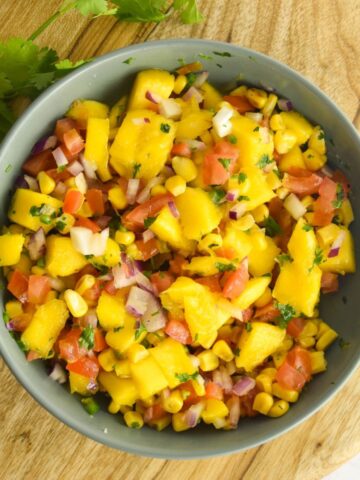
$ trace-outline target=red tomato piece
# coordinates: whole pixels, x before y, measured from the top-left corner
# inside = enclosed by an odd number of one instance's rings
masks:
[[[104,286],[104,290],[110,295],[115,295],[117,292],[117,290],[114,284],[114,280],[110,280],[106,282]]]
[[[255,110],[255,108],[248,100],[245,96],[235,95],[228,95],[224,96],[224,101],[226,101],[236,108],[236,109],[239,113],[243,113],[250,112]]]
[[[291,335],[292,337],[297,338],[300,334],[304,328],[306,324],[306,320],[303,318],[294,318],[288,323],[287,328],[287,334]]]
[[[337,274],[330,272],[324,272],[322,273],[321,282],[321,291],[324,293],[333,293],[337,291],[338,291],[339,285],[339,281],[338,274]]]
[[[291,191],[293,193],[300,195],[310,195],[318,193],[321,184],[323,180],[321,176],[314,174],[316,173],[312,173],[308,176],[295,176],[287,174],[284,176],[283,183],[284,187]]]
[[[191,63],[178,68],[177,70],[176,70],[179,75],[185,75],[189,73],[194,72],[201,71],[203,68],[202,64],[198,61]]]
[[[242,262],[237,270],[233,272],[229,272],[226,276],[226,280],[223,289],[223,295],[227,298],[232,300],[238,297],[243,291],[249,278],[247,262]]]
[[[84,196],[80,191],[76,190],[68,190],[66,193],[63,206],[63,212],[66,213],[73,214],[77,212],[81,207],[84,201]]]
[[[129,229],[134,230],[144,230],[144,220],[149,217],[153,216],[160,212],[160,210],[170,202],[174,200],[174,198],[169,192],[164,194],[156,195],[145,202],[139,205],[129,212],[123,216],[123,222],[125,226]]]
[[[148,260],[159,253],[157,238],[153,238],[146,242],[142,241],[144,240],[139,240],[135,242],[136,245],[140,252],[142,253],[143,261],[147,261]]]
[[[254,318],[257,318],[264,322],[272,320],[280,316],[280,312],[276,307],[273,302],[270,302],[270,303],[261,308],[257,308],[255,314]]]
[[[76,155],[81,152],[84,148],[84,141],[83,139],[75,128],[74,128],[70,130],[69,130],[63,134],[63,141],[66,147],[70,153],[72,155]]]
[[[56,168],[56,163],[54,158],[52,154],[52,149],[47,149],[31,157],[27,160],[25,162],[22,166],[22,170],[29,175],[35,177],[42,171],[46,171],[47,170]]]
[[[182,410],[186,410],[187,409],[192,405],[197,403],[201,399],[196,393],[190,380],[186,382],[182,383],[176,388],[181,392],[184,402]]]
[[[183,269],[188,262],[187,261],[183,256],[179,254],[174,254],[173,259],[169,261],[170,267],[170,271],[176,275],[181,275],[183,271]]]
[[[96,304],[100,296],[101,292],[101,290],[100,281],[96,281],[94,285],[83,293],[82,296],[89,306],[94,307]]]
[[[151,283],[154,288],[156,293],[159,294],[165,290],[167,290],[175,280],[175,276],[172,273],[164,271],[160,271],[155,273],[151,274],[150,279]]]
[[[67,370],[81,375],[87,377],[91,379],[95,379],[99,372],[99,365],[98,361],[96,357],[88,358],[90,357],[83,357],[73,363],[68,363],[66,367]]]
[[[187,344],[191,344],[192,340],[190,332],[187,324],[183,321],[172,319],[168,321],[168,322],[164,330],[167,335],[177,341],[185,345]]]
[[[57,170],[57,168],[53,168],[53,169],[48,170],[47,169],[45,173],[51,177],[51,178],[57,182],[62,182],[67,180],[72,177],[71,176],[70,172],[66,170],[60,171]]]
[[[88,189],[86,193],[86,199],[90,208],[94,215],[103,215],[105,211],[103,195],[102,191],[99,189],[92,188],[94,189]]]
[[[101,231],[100,227],[94,222],[88,218],[78,215],[76,218],[74,225],[75,226],[79,226],[87,228],[93,232],[93,233],[97,233]]]
[[[80,358],[86,354],[86,350],[80,348],[79,341],[81,334],[81,328],[75,328],[70,330],[59,340],[58,345],[59,349],[60,357],[70,363],[78,361]]]
[[[41,275],[30,275],[28,285],[28,303],[39,304],[45,303],[46,297],[49,292],[50,292],[51,288],[49,278],[45,276]]]
[[[302,389],[306,382],[310,380],[311,374],[311,358],[309,352],[299,347],[295,347],[288,353],[285,361],[279,368],[276,375],[276,380],[283,388],[298,391]]]
[[[11,318],[11,322],[12,328],[16,331],[21,332],[25,330],[30,323],[32,319],[33,315],[30,313],[22,313],[22,314],[15,316]]]
[[[220,275],[216,274],[218,275],[211,275],[213,276],[195,278],[194,280],[198,283],[202,285],[206,286],[213,292],[218,292],[218,293],[222,292],[221,286],[219,281]]]
[[[100,352],[107,348],[108,346],[105,340],[105,337],[101,329],[97,328],[94,331],[94,349],[93,347],[94,352]]]
[[[163,408],[159,403],[157,403],[147,408],[144,414],[144,418],[146,422],[150,422],[150,423],[160,419],[166,415],[166,412]]]
[[[181,143],[175,143],[172,148],[171,152],[172,156],[180,156],[190,158],[191,156],[191,149],[187,143],[183,142]]]
[[[29,361],[30,362],[41,358],[41,356],[35,351],[29,350],[31,351],[27,352],[26,357],[27,361]]]
[[[65,133],[76,127],[76,122],[72,119],[68,118],[64,118],[62,119],[61,119],[56,122],[55,133],[56,136],[60,142],[63,142],[63,137]]]
[[[208,382],[205,387],[205,397],[208,398],[214,398],[219,400],[223,400],[223,390],[219,385],[214,382]]]
[[[204,158],[203,167],[203,180],[205,185],[222,185],[228,180],[235,167],[239,154],[238,150],[234,145],[224,140],[215,144],[214,147],[207,152]]]
[[[7,288],[15,297],[23,303],[27,301],[28,281],[28,276],[27,276],[18,270],[15,270],[12,274],[9,282]]]
[[[337,184],[329,178],[325,177],[322,182],[319,189],[319,195],[318,199],[314,203],[314,211],[313,224],[316,226],[325,226],[331,223],[335,211],[335,207],[334,203],[336,200]]]

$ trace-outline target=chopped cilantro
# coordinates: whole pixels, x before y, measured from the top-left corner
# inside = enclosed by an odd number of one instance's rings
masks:
[[[194,341],[197,342],[199,337],[199,335],[197,332],[195,335]]]
[[[66,223],[63,221],[60,220],[56,222],[55,226],[59,231],[63,231],[66,226]]]
[[[148,278],[150,278],[150,276],[151,276],[153,272],[150,270],[144,270],[142,273]]]
[[[273,161],[274,160],[270,159],[269,155],[265,154],[263,155],[262,155],[260,159],[257,163],[256,165],[261,169],[263,169],[268,165],[272,163]]]
[[[30,215],[36,217],[36,216],[40,216],[42,214],[42,210],[45,205],[46,204],[43,204],[39,207],[38,207],[34,205],[30,207],[29,211]]]
[[[7,312],[5,310],[3,313],[3,320],[6,325],[10,320],[10,318]]]
[[[135,178],[136,178],[136,177],[139,172],[141,168],[141,164],[139,163],[135,163],[134,167],[133,168],[133,173],[132,177]]]
[[[240,184],[245,182],[247,178],[247,175],[245,173],[241,172],[240,173],[232,175],[232,177],[230,178],[237,179],[237,182]]]
[[[136,329],[135,334],[135,340],[138,340],[142,334],[142,333],[147,332],[147,330],[144,324],[141,322],[138,328]]]
[[[236,270],[236,266],[232,263],[227,264],[219,262],[216,262],[215,265],[219,272],[235,271]]]
[[[319,139],[317,140],[321,140],[325,138],[324,132],[321,130],[319,133],[317,138]]]
[[[195,72],[191,72],[187,74],[186,73],[187,83],[185,88],[188,88],[192,86],[195,82],[197,78],[197,74]]]
[[[144,226],[145,228],[149,228],[155,221],[157,217],[147,217],[144,221]]]
[[[87,325],[84,329],[81,334],[79,339],[79,343],[80,347],[86,348],[87,350],[91,350],[94,346],[94,329],[91,325]]]
[[[333,223],[337,225],[341,225],[342,222],[341,221],[340,217],[337,215],[335,215],[332,220],[332,224]]]
[[[314,257],[313,264],[311,268],[310,267],[309,272],[311,272],[315,265],[319,265],[325,261],[325,259],[323,255],[323,251],[320,247],[316,247]]]
[[[284,254],[279,254],[276,258],[276,259],[280,266],[282,266],[287,262],[291,262],[293,261],[292,257],[288,254],[282,253]]]
[[[205,60],[213,60],[213,57],[212,56],[201,53],[198,54],[199,58],[201,58]]]
[[[88,254],[90,255],[84,255],[87,260],[91,260],[94,256],[93,254]]]
[[[97,413],[100,409],[100,407],[98,403],[91,397],[86,397],[88,398],[83,398],[82,397],[81,402],[84,408],[89,415],[93,415]]]
[[[109,221],[109,226],[111,229],[118,230],[122,227],[120,218],[116,216],[113,216],[110,222]]]
[[[237,144],[237,137],[234,135],[232,134],[228,136],[228,141],[232,144]]]
[[[192,374],[184,373],[175,373],[175,377],[182,383],[184,383],[192,379],[195,380],[198,374],[198,372],[196,372]]]
[[[213,188],[209,193],[212,201],[216,204],[220,204],[224,199],[226,195],[226,191],[220,188]]]
[[[345,349],[349,347],[350,346],[350,342],[345,341],[341,336],[339,339],[339,346],[341,349]]]
[[[187,390],[181,390],[181,395],[184,401],[185,400],[191,395],[191,392]]]
[[[117,332],[123,329],[124,327],[123,326],[119,326],[119,327],[114,328],[114,332]]]
[[[57,167],[57,172],[60,173],[65,171],[66,167],[66,165],[62,165]]]
[[[240,349],[241,348],[237,347],[234,352],[235,356],[239,356],[240,354]]]
[[[252,324],[249,322],[248,321],[245,325],[245,329],[248,333],[249,332],[252,330]]]
[[[36,264],[39,268],[44,268],[45,266],[45,259],[46,258],[42,257],[39,259],[38,260]]]
[[[45,215],[40,215],[39,220],[40,218],[40,222],[47,225],[51,224],[52,221],[51,216],[47,215],[43,214]]]
[[[218,56],[225,57],[232,57],[232,54],[228,52],[225,51],[221,52],[217,51],[213,51],[214,54]]]
[[[283,175],[278,168],[274,168],[272,171],[278,178],[279,179],[281,180],[283,177]]]
[[[218,158],[219,163],[223,166],[225,170],[228,170],[231,163],[231,159],[227,158]]]
[[[245,195],[241,195],[236,199],[239,201],[248,201],[251,199],[247,196]]]
[[[313,230],[313,226],[309,225],[311,224],[305,223],[302,228],[304,231],[309,232],[307,231],[311,231]]]
[[[136,60],[135,59],[134,57],[130,57],[128,58],[121,63],[123,63],[128,65],[134,61],[132,60]]]
[[[131,428],[135,429],[139,429],[141,428],[141,424],[138,422],[132,422],[130,425]]]
[[[160,128],[160,130],[164,133],[169,133],[171,128],[169,124],[165,123],[161,123]]]
[[[280,226],[275,220],[273,217],[269,216],[264,220],[264,225],[266,233],[269,237],[274,237],[282,233],[282,230]]]
[[[345,193],[342,184],[338,183],[336,189],[336,198],[332,203],[333,207],[336,209],[341,208],[343,202],[345,198]]]
[[[253,129],[254,132],[258,132],[260,129],[260,127],[258,126]]]
[[[290,320],[296,316],[296,312],[294,308],[289,304],[282,304],[277,302],[276,305],[277,308],[280,312],[280,316],[278,326],[283,329],[287,328],[287,324],[291,321]]]
[[[24,352],[27,352],[28,350],[27,346],[19,339],[17,338],[15,338],[15,340],[20,349]]]

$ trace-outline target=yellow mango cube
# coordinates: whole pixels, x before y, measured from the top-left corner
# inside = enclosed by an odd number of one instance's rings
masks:
[[[84,376],[70,371],[69,374],[69,382],[70,390],[71,394],[76,393],[77,393],[83,396],[87,396],[90,395],[90,391],[88,389],[89,384],[90,380],[89,377]]]
[[[280,115],[283,121],[286,128],[294,132],[297,138],[297,145],[301,145],[305,143],[310,137],[313,131],[312,125],[299,113],[295,111],[290,111],[288,112],[281,112]]]
[[[345,235],[344,240],[340,248],[338,255],[334,257],[328,257],[330,247],[324,250],[324,255],[325,261],[319,265],[321,270],[327,272],[331,272],[338,273],[343,275],[346,273],[354,273],[356,268],[355,262],[355,258],[354,245],[353,238],[351,232],[346,228],[341,228]]]
[[[114,372],[102,372],[101,370],[98,376],[98,381],[102,386],[109,394],[112,399],[113,403],[119,407],[124,405],[131,406],[135,403],[139,396],[135,383],[132,379],[126,379],[117,377]]]
[[[88,118],[85,148],[84,155],[86,159],[96,170],[101,180],[105,182],[111,179],[112,177],[108,167],[109,151],[108,152],[109,133],[110,129],[109,124],[109,120],[106,118]]]
[[[276,245],[272,238],[265,236],[266,248],[257,248],[257,245],[254,245],[248,255],[249,265],[249,271],[253,277],[259,277],[267,273],[271,273],[274,267],[275,263],[275,258],[280,252],[279,248]]]
[[[204,108],[208,110],[212,110],[210,109],[216,110],[219,108],[219,104],[223,101],[222,95],[220,93],[217,89],[207,82],[205,82],[200,88],[200,90],[203,96]]]
[[[224,402],[220,400],[212,398],[206,400],[205,407],[201,414],[201,418],[205,423],[210,424],[214,422],[217,418],[223,418],[227,416],[229,412],[228,408]]]
[[[164,207],[149,228],[160,239],[168,243],[172,247],[176,249],[181,250],[185,252],[191,252],[195,247],[195,242],[189,240],[185,237],[183,233],[178,219],[174,217],[169,208],[170,207]]]
[[[214,256],[201,256],[197,257],[192,257],[191,262],[184,268],[191,275],[209,276],[219,273],[221,267],[225,265],[230,265],[234,266],[233,262],[226,258]]]
[[[136,335],[136,327],[135,329],[136,322],[135,317],[129,314],[124,318],[124,327],[119,330],[112,330],[108,331],[105,337],[106,343],[116,351],[122,354],[126,352],[132,344],[142,342],[146,335],[146,331],[141,332],[140,334]]]
[[[241,172],[246,175],[245,181],[239,184],[236,190],[239,196],[244,198],[244,204],[248,212],[271,200],[275,195],[273,191],[268,184],[266,175],[257,167],[251,166],[246,167],[242,168]]]
[[[153,357],[150,355],[135,364],[130,363],[130,368],[132,379],[133,379],[141,399],[145,399],[153,395],[158,393],[169,385],[167,380],[160,367]]]
[[[46,252],[46,270],[53,276],[69,276],[81,270],[87,263],[86,258],[75,249],[70,238],[59,235],[50,235],[46,240],[47,251]]]
[[[242,293],[235,299],[231,302],[238,308],[244,310],[251,306],[256,300],[262,296],[269,284],[271,280],[270,275],[265,277],[251,278],[247,283]]]
[[[155,106],[151,101],[146,98],[147,92],[165,99],[169,98],[174,88],[175,80],[174,76],[167,71],[163,70],[152,69],[150,70],[144,70],[138,73],[134,82],[131,93],[129,98],[128,107],[129,110],[151,109]]]
[[[306,167],[302,153],[302,152],[299,146],[295,146],[289,151],[280,157],[279,166],[280,171],[285,172],[289,172],[293,168],[297,168],[306,169]]]
[[[191,139],[195,139],[203,134],[211,127],[212,123],[212,112],[205,110],[200,110],[194,112],[186,113],[185,110],[182,118],[178,123],[176,133],[176,140]]]
[[[0,236],[0,266],[9,266],[17,264],[20,260],[20,258],[25,239],[22,234],[6,234]]]
[[[288,245],[288,250],[293,259],[300,265],[307,270],[311,269],[314,261],[315,251],[318,245],[316,237],[313,229],[303,229],[306,224],[305,219],[300,218],[297,223],[290,238]]]
[[[102,266],[110,268],[116,265],[120,262],[120,255],[121,253],[120,248],[117,242],[108,237],[105,251],[103,255],[99,256],[95,256],[90,259],[90,263],[91,263],[95,266]]]
[[[106,291],[102,291],[97,305],[96,312],[99,322],[102,328],[106,330],[110,330],[125,326],[124,325],[124,319],[131,315],[126,311],[125,304],[125,300],[123,296],[118,294],[116,295],[109,295]]]
[[[105,104],[97,101],[91,100],[75,100],[66,114],[69,117],[80,122],[85,128],[88,124],[88,120],[91,118],[102,119],[107,119],[109,112],[109,107]]]

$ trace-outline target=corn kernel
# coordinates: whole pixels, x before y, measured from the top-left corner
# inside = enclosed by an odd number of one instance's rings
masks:
[[[211,350],[206,350],[197,355],[197,357],[200,362],[200,369],[206,372],[215,370],[219,365],[219,359],[215,353]]]
[[[283,129],[285,130],[277,130],[274,136],[274,146],[278,153],[283,154],[288,153],[295,145],[297,141],[297,137],[295,133],[292,131],[288,129]]]
[[[278,197],[282,200],[284,200],[288,195],[290,193],[289,190],[284,187],[281,187],[277,189],[276,193]]]
[[[111,401],[108,407],[108,409],[109,413],[114,414],[118,413],[121,408],[120,404],[117,403],[113,401]]]
[[[41,193],[45,194],[49,194],[55,189],[56,183],[53,178],[50,177],[46,172],[42,171],[37,175],[37,178],[39,185]]]
[[[248,88],[248,87],[244,85],[241,85],[235,89],[232,91],[231,91],[230,95],[239,96],[246,96],[246,95]]]
[[[279,368],[285,360],[287,353],[286,351],[281,351],[283,352],[275,352],[272,356],[273,361],[276,368]]]
[[[330,326],[323,321],[319,319],[320,321],[319,326],[318,324],[317,338],[319,338],[326,332],[330,330]]]
[[[268,368],[262,369],[260,373],[267,376],[271,378],[272,381],[274,381],[276,376],[277,372],[276,368],[270,367],[266,367]]]
[[[191,383],[194,390],[198,397],[199,396],[204,396],[205,394],[205,387],[204,383],[196,380],[191,380]]]
[[[122,188],[118,187],[112,187],[108,192],[108,198],[114,209],[118,209],[120,210],[124,209],[127,205],[128,204],[127,202],[126,195]]]
[[[78,318],[84,316],[88,310],[88,306],[84,299],[75,291],[71,289],[67,289],[64,293],[64,299],[69,310],[73,317]]]
[[[230,362],[234,358],[234,354],[231,349],[229,345],[223,340],[219,340],[213,345],[212,350],[218,357],[226,362]]]
[[[266,393],[272,394],[272,379],[268,376],[263,374],[259,374],[256,378],[256,384],[259,389],[260,390]]]
[[[14,317],[23,313],[23,311],[21,302],[17,301],[13,300],[15,301],[8,301],[5,306],[5,310],[10,319]]]
[[[277,352],[284,352],[288,351],[292,348],[293,344],[293,340],[290,336],[286,335],[286,336],[280,345],[277,350]]]
[[[172,157],[172,166],[176,174],[180,176],[187,182],[194,180],[197,176],[197,170],[196,166],[192,160],[188,158],[179,156]]]
[[[185,413],[177,413],[173,415],[172,416],[172,426],[174,430],[174,431],[179,432],[188,430],[191,428],[186,421],[185,417]]]
[[[76,189],[75,177],[72,177],[64,181],[64,183],[68,189]]]
[[[236,228],[242,231],[246,231],[253,227],[255,223],[255,220],[253,216],[249,213],[243,216],[238,220],[236,222]]]
[[[127,246],[126,251],[127,255],[133,259],[136,260],[143,260],[143,255],[136,245],[135,243],[132,244]]]
[[[314,200],[312,196],[308,195],[301,199],[301,202],[306,209],[308,210],[312,208],[314,203]]]
[[[173,90],[175,94],[180,94],[187,84],[187,77],[184,75],[180,75],[176,77]]]
[[[132,244],[135,240],[135,235],[133,232],[129,231],[125,231],[117,230],[115,233],[115,240],[118,244],[125,245],[127,246]]]
[[[326,156],[320,154],[314,150],[310,148],[303,153],[303,155],[304,161],[307,168],[308,169],[312,171],[316,171],[323,167],[325,165],[326,161]]]
[[[348,227],[354,220],[354,215],[350,200],[349,202],[349,199],[344,199],[340,208],[340,212],[342,213],[343,221],[344,225]]]
[[[138,429],[142,428],[144,424],[144,422],[143,418],[141,414],[137,412],[129,410],[124,415],[124,420],[127,426],[131,428]]]
[[[268,207],[264,204],[263,204],[251,211],[251,213],[256,223],[260,223],[264,221],[269,215],[269,211]]]
[[[325,356],[324,351],[316,351],[314,352],[310,352],[311,362],[311,369],[313,374],[322,373],[320,372],[326,371],[327,367],[327,362]]]
[[[318,154],[323,155],[325,155],[326,151],[326,147],[324,131],[322,130],[320,126],[316,126],[314,129],[312,134],[309,139],[308,144],[311,149],[315,150]]]
[[[276,418],[281,416],[285,414],[289,409],[289,403],[284,400],[275,400],[274,404],[267,414],[270,417]]]
[[[206,404],[205,409],[201,412],[201,417],[205,423],[209,424],[214,422],[218,418],[223,418],[227,416],[229,412],[229,410],[225,403],[220,400],[211,398],[206,400]]]
[[[249,88],[246,93],[246,96],[249,101],[255,108],[261,109],[265,106],[268,97],[266,92],[263,90],[258,89],[254,88]]]
[[[272,298],[272,293],[270,288],[268,287],[267,287],[262,295],[256,300],[255,305],[258,308],[264,307],[264,306],[269,304],[271,302]]]
[[[151,195],[154,196],[167,193],[167,189],[162,185],[155,185],[151,190]]]
[[[274,383],[272,387],[272,391],[273,395],[286,401],[292,403],[296,402],[298,400],[299,394],[296,390],[292,390],[286,389],[282,387],[277,383]]]
[[[161,431],[165,429],[170,424],[172,420],[171,415],[167,415],[163,417],[162,417],[159,419],[151,421],[151,426],[155,426],[155,427],[157,431]]]
[[[104,371],[109,372],[113,371],[115,367],[117,360],[116,356],[114,352],[111,348],[108,348],[104,350],[99,354],[98,359],[100,365]]]
[[[269,94],[268,98],[262,110],[263,115],[266,117],[270,117],[272,114],[276,106],[278,99],[278,98],[275,94],[271,93],[272,94]]]
[[[311,337],[316,336],[318,332],[318,328],[315,322],[311,320],[308,320],[305,325],[299,336],[299,338],[306,337]]]
[[[83,295],[85,291],[91,288],[95,285],[96,281],[95,277],[93,275],[85,274],[80,278],[76,284],[75,288],[76,292],[80,295]]]
[[[271,394],[265,392],[261,392],[256,395],[253,404],[252,408],[257,411],[265,415],[269,412],[272,407],[274,403],[274,402],[273,398]]]
[[[186,188],[186,182],[182,177],[178,175],[174,175],[174,176],[168,178],[165,183],[165,186],[168,191],[175,196],[175,197],[180,195],[185,192]]]
[[[338,336],[337,332],[330,328],[329,330],[322,334],[316,343],[316,350],[318,351],[322,351],[327,349],[335,340]]]
[[[270,126],[273,131],[277,131],[280,130],[285,129],[285,124],[281,115],[279,114],[274,114],[270,119]]]
[[[57,298],[57,294],[58,295],[56,291],[52,290],[50,290],[47,294],[45,298],[45,302],[43,303],[46,303],[52,300]]]
[[[221,247],[223,241],[221,235],[220,235],[212,233],[207,235],[199,241],[198,246],[198,248],[200,252],[209,253],[213,253],[213,248],[217,249]]]
[[[116,361],[115,366],[115,373],[118,377],[123,378],[129,378],[131,375],[130,368],[130,364],[128,360],[124,359],[125,360],[120,360]]]
[[[177,413],[182,409],[183,405],[183,399],[181,394],[179,390],[175,390],[166,398],[162,400],[162,405],[165,411],[166,411],[173,414]]]
[[[313,337],[307,336],[309,337],[299,337],[298,341],[299,345],[303,347],[304,348],[310,348],[314,346],[316,342],[315,338]]]
[[[137,363],[149,355],[149,353],[146,348],[143,345],[136,343],[132,345],[131,345],[127,351],[127,355],[129,359],[132,363]]]
[[[31,273],[35,275],[42,275],[46,274],[46,272],[45,268],[39,267],[35,265],[31,268]]]

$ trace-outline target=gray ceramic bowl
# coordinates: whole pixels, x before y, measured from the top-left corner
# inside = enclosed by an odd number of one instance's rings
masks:
[[[136,72],[146,68],[174,69],[181,58],[188,63],[200,58],[209,72],[211,81],[220,88],[230,87],[238,79],[254,84],[274,88],[283,96],[291,99],[296,109],[312,121],[323,126],[327,135],[334,142],[327,142],[332,162],[344,170],[351,181],[353,189],[353,204],[355,212],[360,212],[359,186],[360,182],[360,139],[355,129],[329,98],[307,80],[284,65],[256,52],[223,43],[197,40],[176,40],[155,42],[132,46],[104,56],[77,71],[55,85],[38,98],[15,125],[1,146],[0,157],[1,182],[0,187],[1,222],[5,221],[10,189],[33,144],[43,135],[51,131],[55,120],[63,115],[72,101],[79,98],[90,98],[112,102],[128,90]],[[268,441],[291,429],[314,413],[338,391],[357,366],[360,355],[360,324],[357,316],[360,309],[360,295],[356,293],[360,281],[359,273],[346,277],[339,294],[325,298],[321,306],[323,318],[339,332],[341,337],[351,342],[349,348],[342,350],[336,343],[326,352],[329,363],[327,372],[317,376],[300,398],[285,416],[278,419],[262,417],[241,421],[237,431],[216,431],[211,428],[201,428],[181,433],[175,433],[168,429],[160,433],[150,429],[132,430],[123,426],[118,416],[109,415],[105,409],[92,418],[83,410],[78,398],[70,395],[66,389],[49,379],[41,362],[27,363],[23,354],[0,321],[0,348],[5,361],[19,381],[41,405],[63,422],[92,439],[117,449],[141,455],[165,458],[197,458],[231,453],[250,448]],[[360,222],[354,222],[354,236],[360,238]],[[130,64],[123,62],[133,57]],[[12,166],[10,173],[8,165]]]

